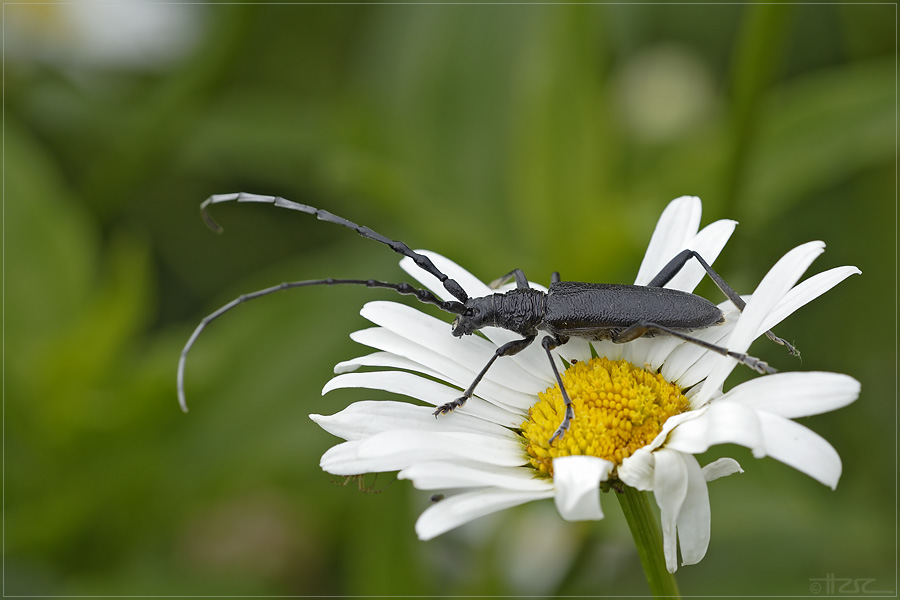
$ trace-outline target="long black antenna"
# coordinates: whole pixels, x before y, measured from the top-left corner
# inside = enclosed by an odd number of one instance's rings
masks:
[[[403,242],[392,240],[366,227],[362,226],[324,210],[307,205],[293,202],[277,196],[269,196],[240,192],[236,193],[214,195],[206,199],[200,206],[201,212],[204,220],[210,228],[217,232],[221,232],[222,228],[212,219],[208,212],[207,207],[212,204],[234,201],[241,202],[268,203],[280,207],[315,215],[320,220],[337,224],[356,231],[360,236],[386,245],[399,254],[412,259],[418,267],[438,278],[448,292],[463,304],[468,300],[468,296],[459,284],[436,268],[429,258],[413,251]]]
[[[181,353],[177,371],[177,389],[179,404],[184,412],[188,411],[185,399],[183,380],[186,360],[188,354],[197,338],[210,322],[241,304],[254,299],[280,291],[301,287],[321,285],[361,285],[366,287],[391,289],[401,294],[408,295],[414,295],[420,302],[432,304],[445,311],[455,314],[462,314],[466,311],[463,303],[452,301],[444,301],[433,295],[430,291],[416,288],[406,283],[397,284],[375,280],[333,279],[327,279],[287,282],[240,296],[202,319],[188,340]]]

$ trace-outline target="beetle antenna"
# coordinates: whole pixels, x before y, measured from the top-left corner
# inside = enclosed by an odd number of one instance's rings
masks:
[[[461,314],[465,313],[465,307],[462,303],[453,301],[443,301],[427,290],[416,288],[407,283],[393,283],[374,280],[336,279],[328,279],[287,282],[240,296],[205,317],[197,326],[184,347],[180,355],[177,372],[177,390],[179,403],[183,411],[187,412],[183,383],[186,358],[197,338],[209,323],[241,304],[254,299],[281,291],[295,288],[320,285],[358,285],[374,288],[384,288],[391,289],[401,294],[414,296],[421,302],[435,305],[442,310],[455,314]]]
[[[200,207],[203,219],[210,228],[218,233],[223,230],[210,216],[207,207],[212,204],[231,201],[242,202],[268,203],[280,207],[315,215],[320,220],[336,224],[356,231],[360,236],[386,245],[399,254],[413,260],[418,267],[438,278],[448,292],[455,298],[464,304],[468,300],[468,296],[459,284],[438,269],[429,258],[413,251],[405,243],[393,240],[364,226],[360,225],[321,209],[287,200],[278,196],[270,196],[239,192],[240,193],[220,194],[211,196],[204,201]]]

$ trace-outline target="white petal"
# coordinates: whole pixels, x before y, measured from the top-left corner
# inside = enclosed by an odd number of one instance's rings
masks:
[[[692,386],[706,378],[712,370],[718,359],[718,355],[696,344],[684,343],[675,348],[670,354],[662,366],[661,372],[667,381],[674,382],[684,388]],[[730,302],[724,302],[718,305],[726,319],[724,323],[707,328],[690,332],[694,337],[721,346],[725,344],[740,316],[740,312],[736,310]]]
[[[359,451],[362,441],[355,440],[339,444],[327,450],[320,459],[320,466],[324,471],[336,475],[347,476],[400,470],[413,463],[417,458],[408,456],[401,459],[395,457],[363,458],[359,456]]]
[[[559,347],[555,353],[569,361],[574,360],[585,362],[591,359],[590,342],[584,339],[575,337],[571,337],[567,343]],[[543,361],[547,366],[549,371],[549,364],[545,354],[539,343],[536,342],[533,346],[537,347],[543,355]],[[558,369],[561,363],[557,362]],[[555,378],[552,383],[555,385]]]
[[[639,448],[630,456],[624,459],[622,463],[617,469],[617,475],[619,479],[629,486],[641,491],[652,491],[654,478],[654,468],[655,462],[653,452],[645,448]]]
[[[759,414],[765,438],[765,447],[768,455],[806,474],[835,490],[842,471],[841,460],[836,450],[822,437],[803,426],[782,417],[767,413]]]
[[[635,281],[635,285],[647,285],[659,272],[677,253],[686,248],[686,244],[697,234],[701,217],[702,207],[700,199],[692,196],[683,196],[670,202],[664,210],[659,220],[649,243]]]
[[[683,566],[698,563],[706,554],[710,539],[711,517],[707,485],[700,467],[694,456],[682,454],[681,457],[686,467],[687,479],[687,490],[684,502],[678,515],[676,525]]]
[[[709,225],[702,230],[681,249],[689,248],[697,252],[708,264],[712,265],[734,231],[737,222],[732,220],[719,220]],[[689,292],[693,291],[702,279],[706,276],[706,272],[696,259],[690,259],[684,266],[664,287]]]
[[[861,383],[847,375],[827,372],[785,372],[749,380],[728,391],[721,399],[736,402],[758,411],[765,411],[788,418],[804,417],[828,412],[848,405],[858,398]]]
[[[663,536],[663,545],[667,568],[670,573],[674,573],[677,568],[677,546],[676,521],[687,494],[688,482],[687,467],[680,453],[665,449],[660,449],[653,454],[656,462],[654,472],[654,495],[660,510],[660,517]]]
[[[814,241],[800,246],[790,251],[776,263],[764,277],[752,295],[727,343],[729,349],[736,352],[744,352],[756,337],[760,326],[775,307],[793,286],[815,258],[824,251],[824,242]],[[696,400],[700,404],[707,401],[720,391],[725,380],[738,362],[730,357],[719,357],[715,367],[704,382]]]
[[[649,370],[655,371],[661,367],[676,348],[686,343],[678,338],[668,336],[661,336],[656,338],[650,338],[654,342],[648,351],[646,357],[643,362],[635,364],[645,364],[649,365]]]
[[[374,301],[365,304],[360,313],[364,318],[432,351],[448,357],[465,367],[473,373],[478,373],[495,353],[496,346],[480,336],[473,335],[456,338],[451,335],[451,325],[408,306],[394,302]],[[545,385],[545,381],[534,376],[506,357],[502,357],[493,364],[482,383],[491,381],[500,382],[505,386],[526,394],[531,394]]]
[[[624,344],[623,343],[622,358],[638,366],[643,366],[649,363],[650,354],[658,345],[661,341],[665,345],[665,338],[647,337],[643,337]]]
[[[600,498],[599,482],[606,481],[615,464],[607,460],[591,456],[568,456],[553,459],[554,482],[556,489],[555,503],[560,514],[565,520],[571,521],[603,519]]]
[[[327,472],[338,475],[354,475],[375,472],[400,471],[422,461],[456,461],[465,460],[492,465],[515,467],[527,463],[520,443],[488,435],[463,432],[427,432],[406,429],[385,431],[363,439],[345,442],[331,448],[322,455],[320,467]]]
[[[517,439],[516,434],[506,428],[463,413],[454,414],[454,418],[434,418],[432,409],[403,402],[389,401],[362,401],[351,404],[343,410],[331,416],[311,414],[310,418],[328,432],[346,440],[360,440],[391,429],[414,429],[422,431],[454,431],[479,433],[512,439]]]
[[[789,291],[769,314],[759,327],[757,336],[772,328],[799,308],[828,291],[843,280],[852,275],[862,273],[857,267],[845,266],[831,269],[810,277],[794,287]]]
[[[735,473],[743,473],[743,470],[737,461],[731,458],[725,457],[717,460],[703,467],[702,471],[705,481],[710,482],[722,477],[728,476]]]
[[[379,351],[363,356],[340,362],[334,366],[334,373],[339,374],[356,371],[359,367],[385,367],[410,371],[414,371],[432,377],[439,377],[439,374],[414,361],[408,359],[388,352],[383,352]]]
[[[476,373],[462,366],[452,359],[406,339],[384,328],[378,327],[356,331],[350,335],[353,340],[363,344],[417,361],[428,369],[440,374],[440,378],[462,389],[467,388],[475,378]],[[477,388],[476,395],[505,407],[516,407],[516,412],[523,414],[534,401],[533,397],[511,389],[491,380],[483,380]]]
[[[609,340],[600,340],[591,342],[598,356],[607,358],[612,361],[622,360],[623,356],[623,351],[631,343],[623,344],[616,344]]]
[[[729,349],[740,352],[744,352],[755,338],[759,326],[792,288],[814,260],[824,252],[825,244],[820,241],[813,241],[794,248],[778,261],[763,278],[751,296],[734,331],[729,339]]]
[[[477,518],[531,501],[552,497],[554,492],[552,490],[535,492],[512,491],[503,489],[489,488],[451,496],[431,506],[422,513],[416,524],[416,532],[420,540],[428,540]]]
[[[521,491],[545,491],[554,489],[550,479],[535,477],[535,471],[529,467],[499,467],[465,461],[432,461],[430,462],[418,462],[399,472],[397,478],[411,480],[416,488],[427,490],[448,489],[464,487],[493,487]]]
[[[501,466],[520,466],[528,462],[520,442],[489,435],[463,432],[427,432],[412,430],[388,430],[361,441],[358,454],[362,458],[399,457],[403,458],[410,456],[416,458],[415,462],[434,460],[454,460],[461,459]],[[402,468],[415,463],[407,462]]]
[[[699,409],[693,410],[670,417],[664,422],[659,434],[649,443],[642,447],[642,449],[651,452],[661,447],[667,443],[670,433],[687,421],[689,421],[702,418],[708,407],[702,407]]]
[[[839,455],[827,441],[805,427],[778,415],[752,409],[732,401],[717,400],[698,418],[681,423],[670,433],[666,442],[666,448],[692,454],[702,453],[714,444],[734,443],[750,448],[756,458],[770,456],[804,473],[826,485],[835,488],[842,469]]]
[[[734,443],[750,448],[757,458],[765,456],[765,442],[761,428],[759,414],[754,410],[733,402],[718,400],[708,405],[708,409],[696,418],[682,422],[671,431],[665,444],[667,448],[690,454],[698,454],[704,452],[711,446],[726,443]]]
[[[683,387],[694,386],[687,395],[689,398],[701,391],[702,386],[696,386],[696,384],[707,379],[719,363],[722,357],[716,353],[704,350],[697,355],[694,363],[677,379],[677,383]],[[726,335],[714,341],[707,339],[711,342],[723,347],[727,347],[727,338],[736,321],[730,324],[726,322],[723,326],[723,330]],[[719,390],[717,390],[709,395],[711,397],[716,396]],[[702,405],[697,402],[692,402],[693,406],[698,407]],[[708,336],[703,335],[702,338],[713,337],[717,337],[712,335]],[[684,344],[680,349],[689,344]]]
[[[799,308],[829,290],[849,276],[861,272],[855,267],[838,267],[812,276],[792,288],[778,303],[757,328],[755,337],[759,337],[767,330],[771,329]],[[663,363],[662,373],[667,380],[676,382],[683,387],[693,386],[708,376],[722,359],[717,355],[693,344],[685,343],[675,348]],[[730,301],[724,301],[717,306],[725,313],[726,323],[703,330],[692,332],[694,336],[721,346],[729,346],[727,339],[741,315]],[[743,295],[744,300],[749,302],[751,295]]]
[[[461,396],[461,392],[456,389],[411,373],[400,371],[374,371],[376,372],[346,373],[332,378],[323,389],[324,394],[336,389],[359,388],[382,390],[415,398],[436,406],[451,402]],[[471,397],[464,406],[455,410],[451,414],[438,417],[443,419],[452,418],[457,413],[475,416],[508,427],[518,427],[522,421],[522,416],[484,401],[477,397]]]

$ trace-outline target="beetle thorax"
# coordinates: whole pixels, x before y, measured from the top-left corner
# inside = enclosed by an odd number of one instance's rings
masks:
[[[453,335],[457,337],[470,334],[484,327],[491,326],[503,328],[526,336],[532,334],[543,320],[545,294],[539,290],[530,289],[526,290],[517,289],[506,293],[499,293],[467,300],[465,313],[457,317],[453,324]]]
[[[533,335],[544,319],[544,301],[546,294],[540,290],[530,289],[516,289],[504,294],[495,294],[491,296],[497,308],[495,325],[520,334],[524,336]]]

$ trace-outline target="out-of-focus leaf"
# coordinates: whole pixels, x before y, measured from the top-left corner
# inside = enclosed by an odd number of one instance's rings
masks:
[[[19,360],[32,361],[36,350],[49,337],[54,337],[80,313],[88,299],[95,272],[98,249],[95,226],[79,208],[52,162],[37,142],[20,129],[14,118],[7,117],[5,130],[5,184],[4,221],[6,330],[7,340],[16,351],[7,355],[14,375]]]
[[[749,207],[740,215],[749,223],[765,223],[777,218],[789,206],[829,188],[866,169],[887,164],[893,159],[895,150],[895,65],[893,59],[828,69],[792,80],[773,91],[766,101],[758,139],[748,165],[746,188],[742,193]]]

